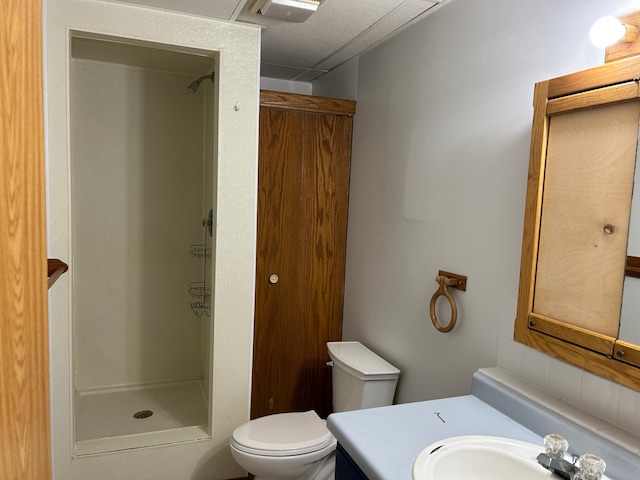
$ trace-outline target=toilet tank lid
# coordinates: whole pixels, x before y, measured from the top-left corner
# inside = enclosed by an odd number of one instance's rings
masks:
[[[350,341],[348,342],[328,342],[327,345],[330,357],[334,362],[360,379],[375,380],[383,380],[397,378],[401,371],[357,341]]]

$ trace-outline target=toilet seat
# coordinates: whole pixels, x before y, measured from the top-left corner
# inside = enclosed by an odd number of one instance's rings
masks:
[[[335,439],[326,426],[326,422],[319,417],[313,410],[306,412],[295,412],[275,414],[255,419],[236,428],[232,434],[231,445],[237,449],[246,453],[256,455],[277,457],[301,455],[321,450],[335,443]]]

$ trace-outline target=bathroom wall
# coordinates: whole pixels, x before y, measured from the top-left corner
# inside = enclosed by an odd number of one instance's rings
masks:
[[[266,77],[261,77],[260,82],[260,89],[292,93],[310,95],[312,94],[312,87],[311,83],[305,82],[277,79]]]
[[[70,152],[68,78],[70,36],[79,31],[91,35],[107,35],[190,53],[211,53],[219,59],[217,104],[215,108],[217,135],[215,172],[210,172],[217,184],[215,202],[216,234],[212,269],[212,358],[210,363],[211,435],[197,440],[120,451],[102,455],[77,456],[74,451],[72,398],[72,313],[74,266],[70,261],[68,273],[57,282],[49,297],[53,467],[55,479],[68,480],[131,478],[218,480],[241,476],[242,470],[231,458],[228,446],[231,431],[248,418],[251,366],[255,241],[258,90],[259,86],[259,29],[163,11],[92,0],[49,0],[46,5],[45,72],[47,190],[48,200],[48,256],[68,262],[73,259],[70,239],[69,166]],[[250,132],[240,139],[237,132]],[[97,114],[91,121],[100,122]]]
[[[334,69],[323,76],[321,80],[312,84],[313,88],[313,95],[354,100],[357,100],[358,88],[358,77],[359,57],[354,57]]]
[[[534,2],[446,0],[435,12],[357,59],[357,108],[353,145],[345,298],[344,338],[362,341],[402,370],[397,395],[398,403],[469,393],[472,373],[480,367],[496,365],[499,337],[512,338],[516,306],[529,153],[534,82],[601,64],[605,53],[589,44],[588,33],[593,21],[606,14],[620,15],[640,8],[639,0],[542,0]],[[450,334],[436,332],[429,319],[429,302],[438,285],[434,280],[439,268],[468,276],[467,292],[453,291],[458,304],[458,324]],[[332,91],[342,83],[332,75],[314,82],[313,93]],[[589,377],[582,397],[597,396],[607,381]],[[543,382],[558,382],[563,369],[551,369]],[[354,73],[345,68],[344,89],[348,91]],[[439,300],[438,316],[447,317],[449,309]],[[628,410],[632,403],[628,401],[620,408]]]

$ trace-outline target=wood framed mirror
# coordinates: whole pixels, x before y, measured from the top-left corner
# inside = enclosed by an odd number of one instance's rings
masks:
[[[514,333],[514,340],[640,391],[640,338],[624,332],[640,330],[640,311],[634,304],[640,296],[640,280],[637,276],[640,245],[635,252],[635,243],[640,244],[640,177],[636,173],[640,111],[640,58],[634,57],[537,83],[534,92],[534,109],[517,312]]]

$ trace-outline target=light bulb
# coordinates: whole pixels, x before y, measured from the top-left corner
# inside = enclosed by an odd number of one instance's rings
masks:
[[[616,18],[612,16],[606,16],[595,22],[590,31],[589,37],[592,43],[597,47],[602,48],[609,47],[625,37],[626,31],[626,27]]]

